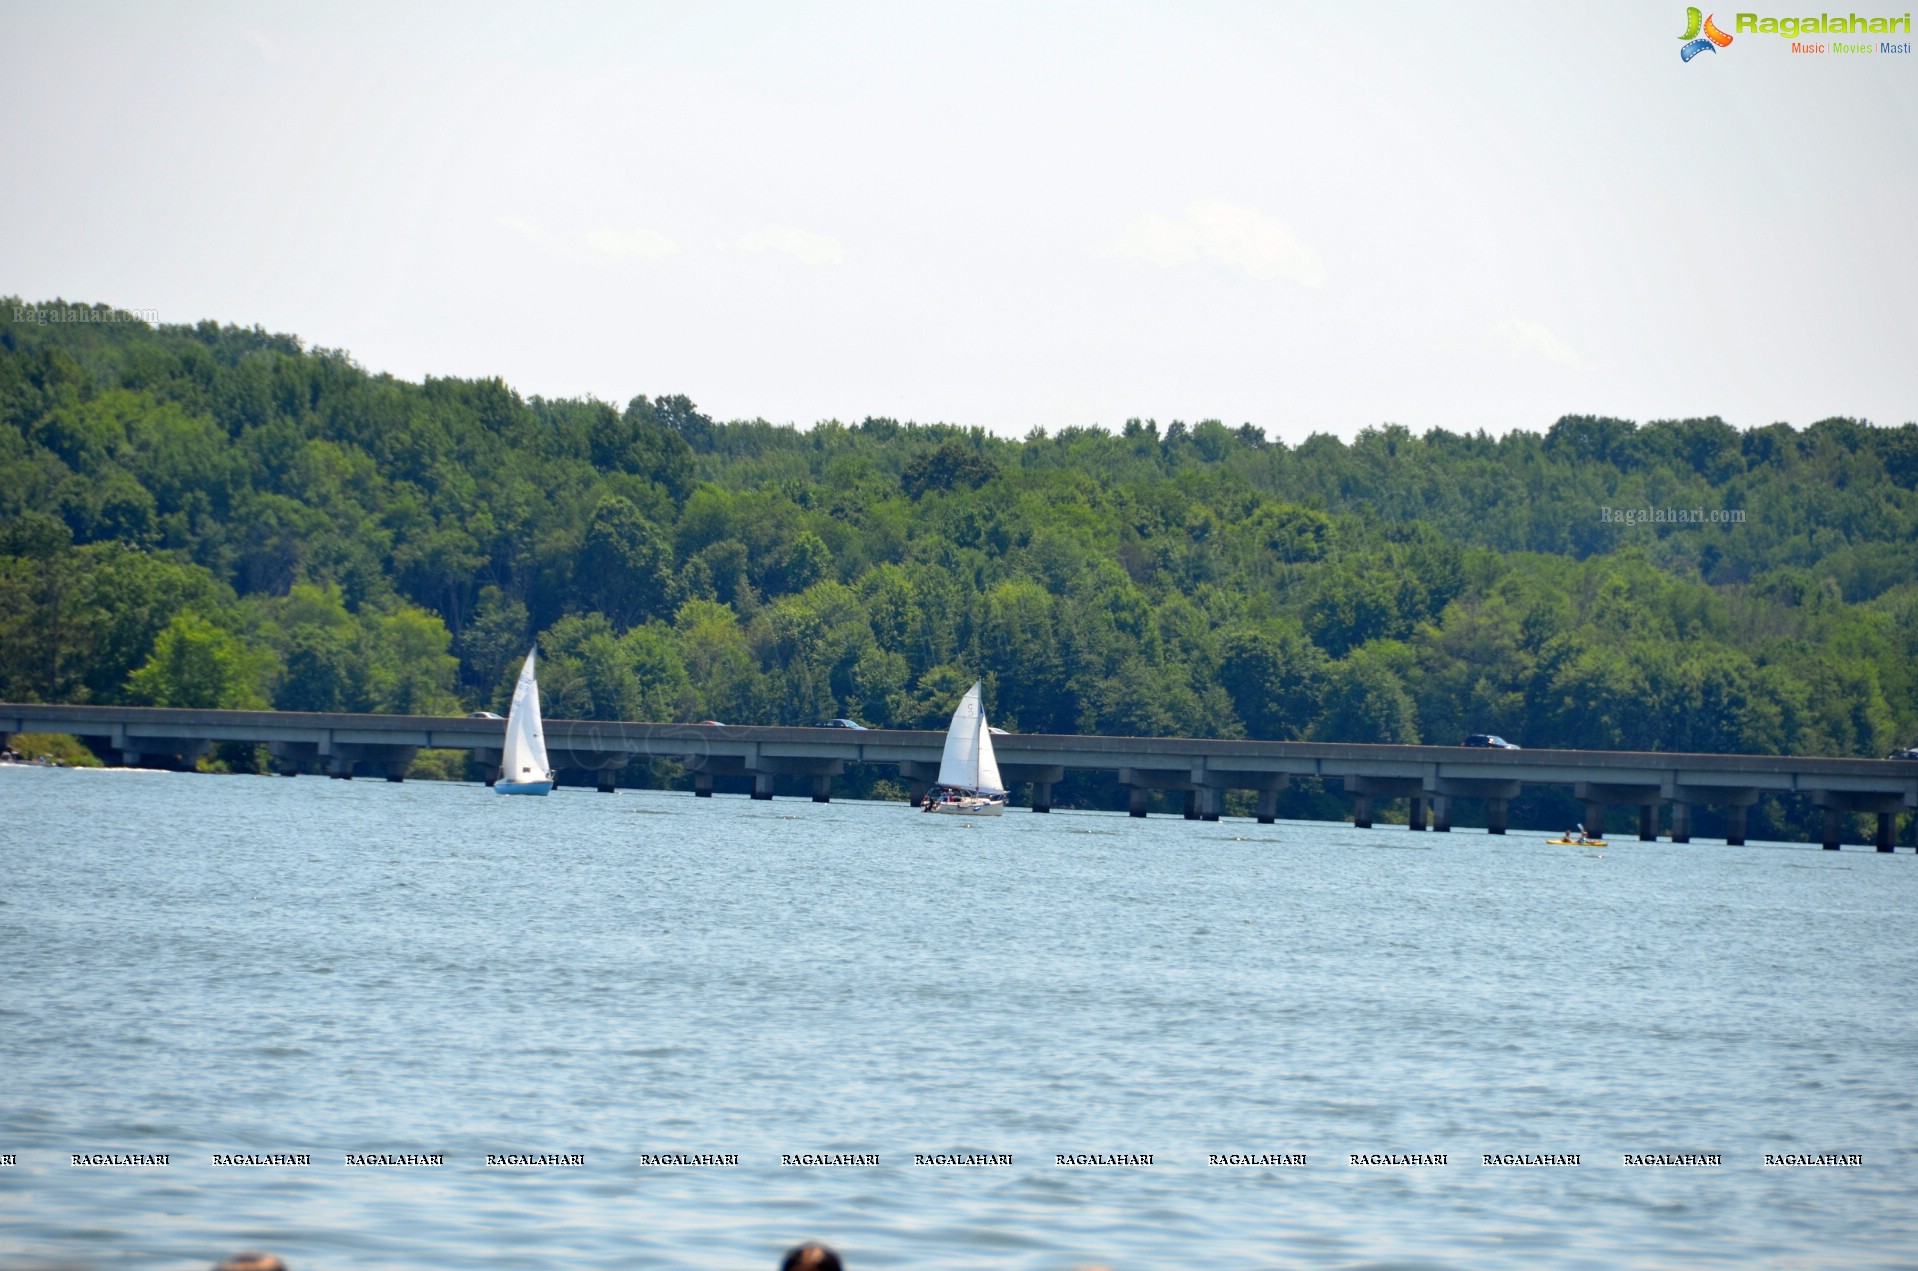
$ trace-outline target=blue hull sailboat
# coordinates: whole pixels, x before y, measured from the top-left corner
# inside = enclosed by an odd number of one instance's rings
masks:
[[[550,767],[543,737],[543,728],[535,669],[536,649],[528,653],[514,691],[506,726],[501,772],[493,788],[501,794],[547,795],[554,786],[554,775]]]

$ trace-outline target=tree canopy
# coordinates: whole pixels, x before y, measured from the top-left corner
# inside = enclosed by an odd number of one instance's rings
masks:
[[[220,325],[17,324],[0,305],[0,698],[423,712],[504,707],[523,649],[542,644],[550,715],[803,724],[848,715],[877,726],[937,726],[964,685],[983,677],[993,721],[1015,730],[1445,742],[1488,730],[1528,745],[1876,756],[1918,737],[1918,428],[1837,419],[1740,431],[1715,418],[1635,422],[1567,415],[1540,433],[1413,433],[1397,425],[1279,445],[1249,425],[1130,419],[1117,433],[1073,424],[1008,440],[979,429],[876,418],[797,427],[710,419],[683,395],[604,401],[524,399],[499,380],[401,382],[289,336]],[[1685,516],[1625,519],[1647,508]]]

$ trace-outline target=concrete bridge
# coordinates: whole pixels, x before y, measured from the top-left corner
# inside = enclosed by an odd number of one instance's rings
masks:
[[[1351,800],[1356,825],[1369,828],[1381,802],[1406,799],[1411,830],[1449,831],[1457,800],[1480,802],[1491,834],[1505,833],[1508,802],[1525,786],[1569,787],[1584,805],[1587,832],[1602,835],[1609,808],[1635,809],[1640,840],[1657,838],[1661,807],[1669,804],[1672,842],[1690,841],[1693,810],[1703,805],[1725,809],[1728,843],[1744,842],[1747,810],[1763,795],[1803,794],[1823,811],[1823,846],[1837,850],[1847,813],[1876,814],[1876,849],[1891,852],[1898,813],[1918,810],[1918,762],[1804,757],[1549,750],[1017,734],[994,737],[1002,774],[1010,786],[1029,785],[1032,811],[1050,812],[1053,786],[1069,769],[1109,772],[1128,790],[1130,813],[1144,817],[1152,789],[1182,793],[1187,819],[1218,820],[1226,790],[1255,791],[1259,822],[1275,820],[1278,794],[1294,776],[1339,782]],[[216,742],[265,744],[282,772],[377,773],[398,782],[420,748],[457,748],[497,765],[505,723],[496,719],[0,703],[0,739],[22,731],[77,734],[102,756],[135,766],[188,766]],[[850,764],[891,765],[910,783],[915,801],[935,779],[945,736],[940,732],[547,720],[544,733],[554,767],[592,772],[599,790],[611,792],[615,774],[635,756],[673,759],[687,768],[695,795],[711,797],[716,776],[751,780],[753,799],[771,799],[776,777],[805,780],[816,803],[829,800],[832,780]]]

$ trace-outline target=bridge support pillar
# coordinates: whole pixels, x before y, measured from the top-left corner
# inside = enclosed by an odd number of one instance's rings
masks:
[[[1257,805],[1257,820],[1259,824],[1270,825],[1276,822],[1278,791],[1275,789],[1259,790]]]
[[[1183,817],[1187,820],[1200,820],[1199,793],[1198,789],[1189,789],[1184,792],[1183,805]]]
[[[1594,801],[1587,801],[1583,826],[1586,837],[1594,839],[1604,839],[1605,804]]]
[[[1050,814],[1053,804],[1052,791],[1055,783],[1064,779],[1065,772],[1062,765],[1044,765],[1001,762],[1000,769],[1002,783],[1009,792],[1023,784],[1030,786],[1030,811]],[[908,765],[902,764],[900,768],[902,775],[914,775],[906,772]],[[922,774],[929,777],[936,776],[936,770]],[[931,768],[931,765],[910,765],[916,767]]]
[[[908,782],[910,805],[916,808],[924,805],[928,793],[931,787],[930,782],[911,777]]]
[[[1411,776],[1391,777],[1372,774],[1352,774],[1341,777],[1345,792],[1354,798],[1354,824],[1359,828],[1371,828],[1375,819],[1376,800],[1409,799],[1411,829],[1424,829],[1424,800],[1429,792],[1425,779]]]
[[[1824,848],[1836,851],[1843,827],[1843,816],[1847,813],[1876,813],[1877,819],[1874,846],[1880,851],[1890,851],[1894,842],[1895,817],[1904,805],[1905,796],[1885,792],[1838,791],[1816,791],[1814,795],[1814,804],[1824,810]]]
[[[403,783],[410,763],[396,762],[388,762],[383,765],[385,780],[389,783]]]
[[[1640,806],[1638,837],[1640,841],[1653,842],[1658,839],[1657,822],[1657,804],[1645,804]]]
[[[1756,787],[1710,786],[1677,781],[1662,792],[1673,804],[1673,842],[1689,842],[1695,828],[1693,812],[1698,807],[1723,806],[1726,814],[1726,841],[1728,845],[1741,845],[1745,842],[1748,808],[1756,803],[1760,792]]]
[[[816,775],[811,780],[811,794],[812,802],[819,804],[825,804],[830,802],[831,792],[831,777],[824,775]]]
[[[753,774],[753,786],[751,794],[751,798],[756,801],[770,801],[773,797],[773,787],[774,779],[773,774],[766,772],[758,772]]]
[[[211,749],[212,743],[203,741],[182,741],[177,744],[164,743],[168,748],[135,749],[123,747],[119,749],[119,767],[172,767],[177,764],[180,770],[194,771],[198,760]]]
[[[693,773],[693,791],[696,798],[713,798],[714,780],[711,772],[702,770]]]
[[[1425,779],[1425,790],[1432,803],[1435,819],[1435,830],[1449,832],[1452,824],[1452,809],[1457,798],[1471,798],[1480,801],[1486,811],[1488,833],[1503,835],[1506,830],[1509,800],[1519,796],[1521,789],[1519,781],[1484,778],[1461,778],[1442,775]]]
[[[1205,787],[1197,791],[1199,806],[1199,818],[1207,822],[1216,822],[1221,820],[1224,790],[1216,787]]]
[[[1129,787],[1128,796],[1128,814],[1134,818],[1143,818],[1147,816],[1149,793],[1145,788],[1137,786]]]

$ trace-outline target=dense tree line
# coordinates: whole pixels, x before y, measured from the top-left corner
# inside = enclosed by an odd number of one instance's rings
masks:
[[[1566,416],[1543,433],[1416,435],[1395,425],[1288,446],[1216,420],[1037,430],[1021,440],[878,418],[797,428],[709,419],[684,397],[526,401],[499,380],[402,382],[286,336],[229,327],[21,323],[0,303],[0,698],[417,712],[503,707],[519,657],[538,641],[549,716],[805,723],[848,714],[875,725],[939,726],[963,685],[983,676],[993,720],[1015,730],[1452,743],[1477,730],[1540,746],[1874,755],[1918,737],[1918,429],[1836,419],[1739,431],[1714,418],[1648,423]],[[1732,510],[1743,522],[1625,524],[1604,508]]]

